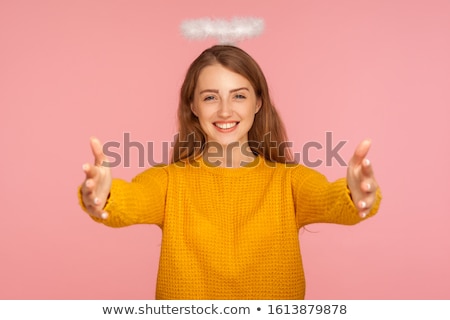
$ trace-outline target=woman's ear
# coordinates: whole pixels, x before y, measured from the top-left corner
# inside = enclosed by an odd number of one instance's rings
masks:
[[[191,103],[190,106],[191,110],[194,115],[198,117],[196,112],[195,107],[193,103]]]
[[[258,98],[257,101],[255,112],[255,114],[258,113],[261,108],[262,104],[262,102],[261,98]]]

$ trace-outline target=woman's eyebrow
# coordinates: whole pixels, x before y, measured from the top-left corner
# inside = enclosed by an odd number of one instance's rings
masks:
[[[219,93],[219,90],[215,89],[207,89],[200,91],[200,94],[210,92],[215,93]]]
[[[201,91],[200,90],[200,94],[211,92],[214,93],[219,93],[219,90],[217,89],[205,89]],[[228,92],[231,93],[236,92],[241,90],[245,90],[249,91],[250,90],[246,87],[239,87],[241,88],[232,89]]]
[[[242,90],[247,90],[248,91],[250,90],[246,87],[241,87],[239,88],[233,89],[229,91],[231,93]]]

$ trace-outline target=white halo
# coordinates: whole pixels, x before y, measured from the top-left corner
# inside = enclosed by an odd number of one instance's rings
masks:
[[[233,44],[239,41],[260,35],[264,29],[264,20],[260,18],[246,17],[236,17],[229,21],[222,19],[200,18],[201,19],[186,20],[181,23],[181,31],[184,37],[191,40],[202,40],[211,37],[217,39],[220,44]]]

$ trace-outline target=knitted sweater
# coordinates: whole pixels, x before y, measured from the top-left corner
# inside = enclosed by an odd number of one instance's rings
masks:
[[[323,175],[302,165],[289,165],[268,162],[262,158],[257,158],[252,163],[240,168],[230,168],[214,167],[202,160],[189,164],[179,163],[151,168],[136,176],[131,183],[117,179],[113,180],[110,197],[104,210],[110,214],[106,220],[93,219],[112,227],[119,227],[137,224],[156,224],[162,228],[162,244],[156,294],[156,299],[304,299],[305,283],[300,251],[298,231],[303,226],[313,223],[334,223],[351,225],[362,221],[350,197],[345,178],[329,183]],[[377,190],[377,200],[370,214],[376,214],[382,196]]]

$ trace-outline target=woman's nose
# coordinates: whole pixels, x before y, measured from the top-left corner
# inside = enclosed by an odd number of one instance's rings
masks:
[[[227,117],[231,116],[232,112],[232,108],[231,104],[225,101],[222,101],[219,103],[219,107],[218,112],[219,116],[223,117]]]

